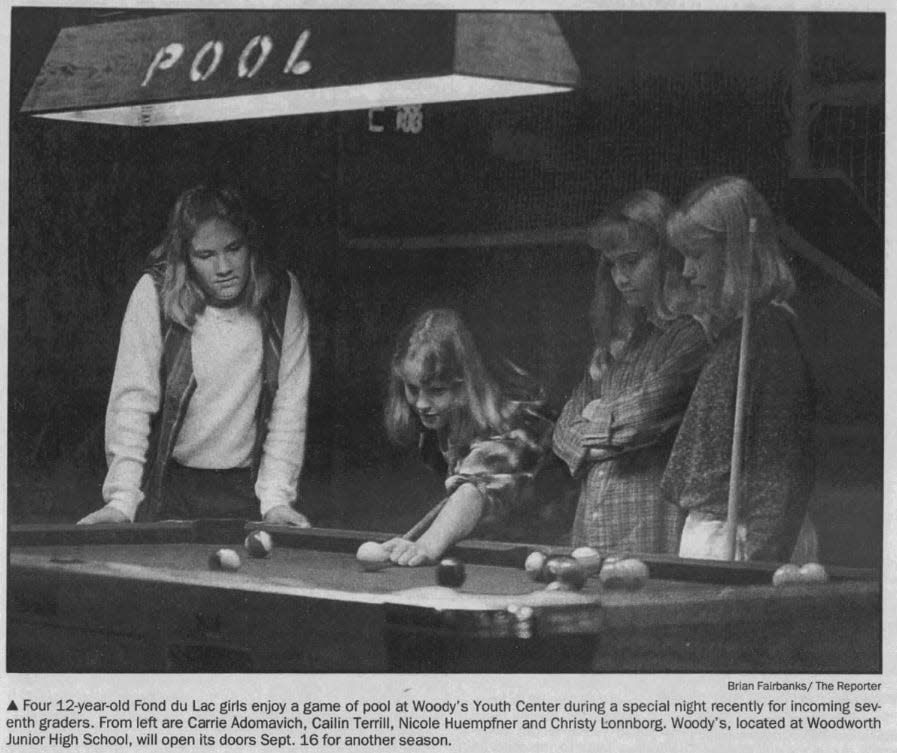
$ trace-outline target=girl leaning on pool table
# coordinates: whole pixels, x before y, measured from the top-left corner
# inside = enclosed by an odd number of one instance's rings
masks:
[[[298,283],[290,272],[273,273],[264,262],[253,221],[234,189],[199,186],[183,192],[172,210],[164,242],[151,254],[151,266],[136,284],[125,314],[107,412],[105,437],[108,471],[102,489],[105,506],[79,521],[86,524],[207,517],[262,518],[268,523],[307,526],[308,520],[293,508],[304,454],[309,376],[308,319]]]
[[[430,309],[419,316],[399,335],[392,358],[385,421],[388,437],[400,444],[417,444],[424,462],[445,475],[448,500],[430,527],[414,542],[397,537],[383,544],[395,564],[414,566],[434,562],[449,546],[471,533],[480,523],[496,524],[515,512],[549,448],[552,423],[544,414],[538,393],[527,376],[506,361],[488,365],[470,330],[454,309]]]

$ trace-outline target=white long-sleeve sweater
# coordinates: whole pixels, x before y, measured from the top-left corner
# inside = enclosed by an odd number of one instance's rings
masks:
[[[191,334],[192,362],[197,384],[173,450],[173,459],[187,467],[223,469],[250,466],[256,429],[254,418],[261,387],[262,336],[259,318],[244,309],[208,307],[198,317]],[[158,411],[161,397],[160,370],[162,347],[158,298],[151,276],[144,275],[133,290],[123,321],[117,359],[106,416],[105,431],[108,471],[103,486],[103,500],[133,520],[143,497],[140,486],[149,445],[150,417]],[[279,384],[273,403],[255,489],[262,515],[275,506],[294,503],[304,457],[308,392],[310,377],[309,322],[299,284],[291,273],[279,371]]]

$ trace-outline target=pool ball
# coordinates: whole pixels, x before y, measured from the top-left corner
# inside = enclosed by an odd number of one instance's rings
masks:
[[[525,561],[524,568],[531,579],[535,581],[541,581],[543,578],[543,570],[547,557],[542,551],[536,550],[529,554]]]
[[[365,542],[359,548],[356,554],[356,558],[364,570],[369,571],[376,571],[388,567],[392,564],[387,550],[380,543],[374,542]]]
[[[249,554],[253,557],[260,558],[264,558],[270,555],[273,549],[273,541],[270,535],[265,531],[261,530],[257,530],[250,533],[244,541],[244,545]]]
[[[773,574],[772,579],[772,584],[777,587],[786,586],[786,585],[800,583],[802,579],[799,566],[792,563],[786,563],[778,568]]]
[[[809,562],[802,565],[799,570],[802,582],[815,583],[822,583],[827,582],[828,578],[827,572],[824,566],[815,562]]]
[[[209,561],[210,568],[218,570],[230,571],[234,571],[238,570],[241,564],[240,558],[234,550],[224,548],[216,551],[210,556]]]
[[[609,560],[600,571],[599,578],[604,588],[623,590],[637,590],[645,585],[649,576],[648,566],[640,560],[633,558]]]
[[[581,564],[587,576],[595,575],[599,573],[603,562],[602,554],[592,547],[580,547],[573,550],[571,555],[575,560]]]
[[[552,572],[554,576],[554,582],[562,584],[572,590],[580,590],[584,585],[586,581],[586,572],[581,563],[575,559],[569,558],[560,558],[552,565]]]
[[[549,583],[555,581],[555,573],[561,558],[560,554],[545,557],[539,579],[542,582]]]
[[[456,558],[451,557],[442,559],[437,566],[436,573],[438,585],[454,588],[458,588],[464,583],[466,576],[465,568],[463,562]]]
[[[580,563],[571,557],[563,555],[558,555],[547,558],[543,567],[543,577],[546,582],[551,582],[560,579],[560,573],[568,573],[574,569],[581,575],[584,583],[585,578],[585,574]],[[575,580],[577,575],[567,575]]]

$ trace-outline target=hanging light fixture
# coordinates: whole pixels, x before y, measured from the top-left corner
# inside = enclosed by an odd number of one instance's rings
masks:
[[[579,83],[579,70],[552,13],[353,11],[278,12],[219,11],[178,13],[66,28],[59,34],[22,107],[22,112],[49,118],[129,126],[158,126],[282,116],[414,104],[538,95],[568,91]]]

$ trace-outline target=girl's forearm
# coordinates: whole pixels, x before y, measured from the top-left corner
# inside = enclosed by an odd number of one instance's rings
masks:
[[[454,492],[431,526],[418,540],[418,545],[433,559],[438,558],[446,549],[472,532],[479,521],[485,507],[483,497],[473,484],[465,483]]]

